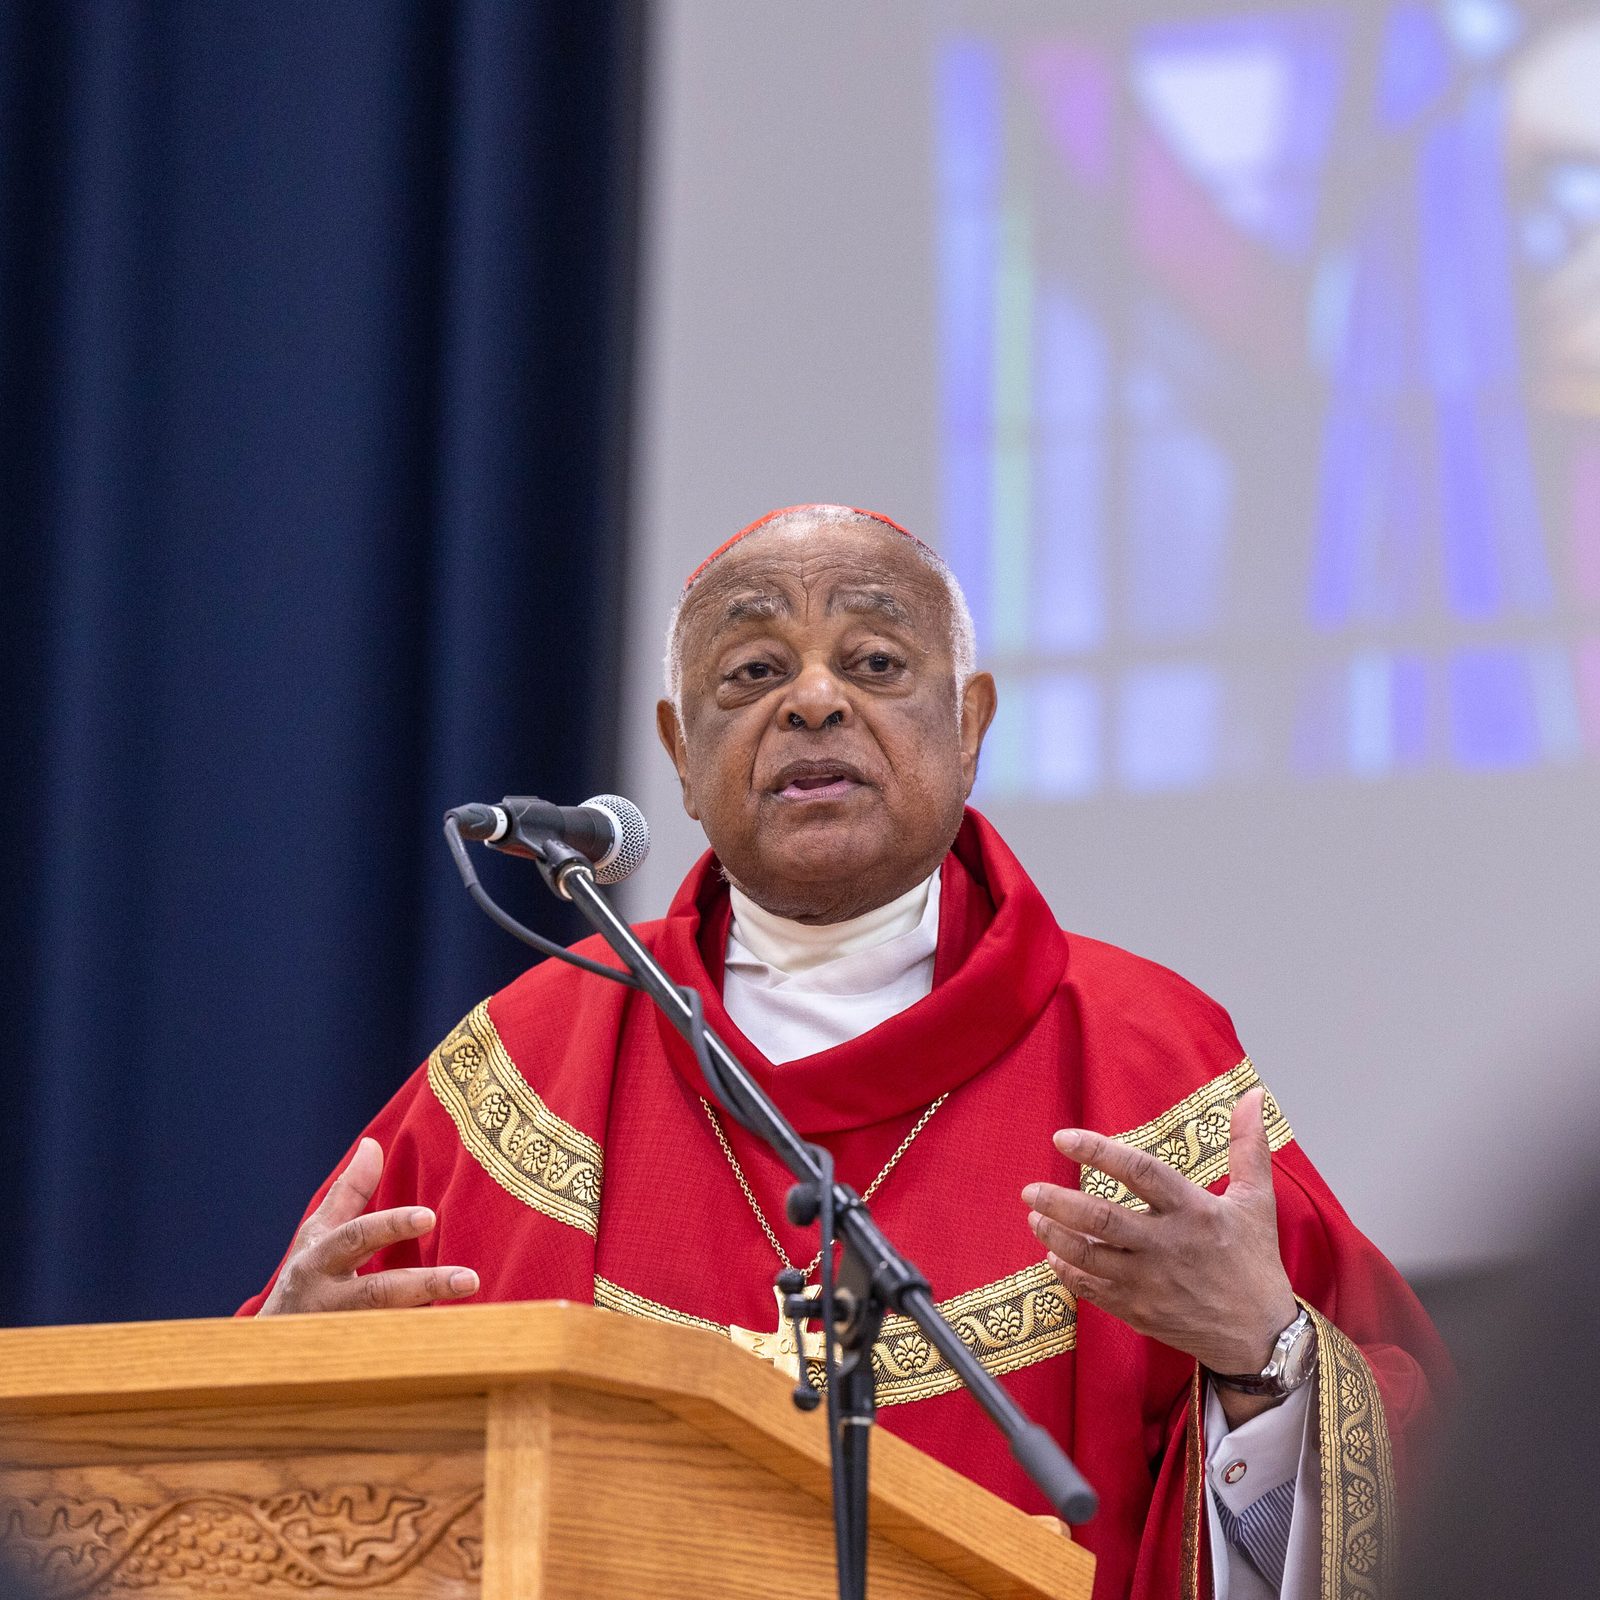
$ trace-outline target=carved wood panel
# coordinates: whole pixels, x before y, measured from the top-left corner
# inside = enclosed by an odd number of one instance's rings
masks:
[[[482,1566],[481,1489],[448,1498],[428,1497],[391,1484],[361,1483],[258,1497],[218,1490],[196,1491],[153,1504],[53,1493],[0,1500],[0,1530],[25,1576],[32,1576],[53,1600],[75,1600],[98,1592],[135,1591],[224,1595],[288,1589],[310,1596],[320,1590],[390,1589],[395,1594],[439,1596],[475,1592]]]
[[[482,1561],[481,1405],[476,1418],[375,1409],[316,1416],[287,1410],[233,1415],[219,1428],[217,1415],[152,1414],[138,1427],[121,1418],[117,1448],[99,1436],[94,1418],[60,1418],[43,1432],[36,1421],[26,1463],[9,1466],[0,1485],[0,1543],[49,1600],[77,1600],[136,1593],[154,1600],[292,1593],[310,1600],[351,1591],[379,1591],[395,1600],[470,1600],[479,1592]]]

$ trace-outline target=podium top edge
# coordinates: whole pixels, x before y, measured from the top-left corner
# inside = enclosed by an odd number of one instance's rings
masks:
[[[224,1395],[242,1404],[270,1390],[270,1398],[284,1400],[334,1388],[359,1399],[399,1386],[416,1395],[482,1393],[502,1384],[563,1376],[625,1379],[638,1354],[636,1333],[654,1336],[664,1348],[681,1349],[686,1336],[698,1360],[715,1359],[716,1340],[690,1328],[629,1327],[629,1320],[592,1306],[559,1300],[274,1316],[0,1328],[0,1414],[107,1406],[205,1404]]]

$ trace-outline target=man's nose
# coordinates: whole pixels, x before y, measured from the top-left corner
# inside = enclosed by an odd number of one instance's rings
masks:
[[[824,663],[807,664],[794,678],[779,708],[779,722],[791,730],[816,730],[843,725],[848,720],[849,706],[841,685],[835,675]]]

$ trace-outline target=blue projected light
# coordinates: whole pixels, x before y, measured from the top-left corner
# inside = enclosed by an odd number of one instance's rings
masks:
[[[1418,655],[1391,655],[1377,650],[1357,651],[1348,666],[1347,704],[1349,709],[1347,737],[1348,770],[1361,777],[1377,777],[1420,764],[1426,755],[1427,663]]]
[[[1458,651],[1450,665],[1451,721],[1454,752],[1459,765],[1471,769],[1500,769],[1531,765],[1539,759],[1541,743],[1534,706],[1533,683],[1524,652],[1502,647]]]
[[[1135,430],[1129,443],[1127,500],[1128,622],[1135,635],[1148,640],[1187,639],[1211,635],[1221,622],[1224,572],[1232,514],[1233,465],[1222,451],[1199,431],[1179,424]]]
[[[943,48],[937,80],[943,545],[971,596],[980,638],[1006,685],[983,792],[1054,799],[1182,791],[1271,778],[1372,780],[1443,767],[1485,773],[1591,758],[1600,751],[1600,269],[1600,96],[1589,91],[1600,56],[1600,19],[1540,18],[1505,0],[1407,0],[1365,29],[1336,4],[1196,16],[1182,5],[1120,37],[1062,31],[1019,43],[970,33]]]
[[[1521,34],[1522,24],[1516,7],[1505,0],[1442,0],[1440,7],[1447,28],[1458,49],[1466,56],[1476,61],[1489,61],[1505,52]]]
[[[1215,669],[1196,666],[1164,666],[1137,669],[1124,676],[1118,708],[1117,763],[1123,786],[1133,792],[1162,792],[1202,787],[1216,777],[1216,758],[1222,715],[1222,687]]]
[[[1577,224],[1584,225],[1600,222],[1600,164],[1570,161],[1558,164],[1550,172],[1547,187],[1551,199],[1561,212]]]
[[[1103,783],[1101,747],[1103,740],[1101,694],[1097,683],[1085,675],[1061,674],[1037,678],[1034,687],[1032,742],[1037,753],[1037,783],[1040,794],[1050,798],[1077,798],[1094,793]]]
[[[1454,67],[1451,47],[1435,8],[1421,3],[1395,6],[1387,21],[1378,92],[1378,113],[1381,123],[1393,126],[1410,122],[1438,99],[1451,85]]]
[[[1109,376],[1111,355],[1104,330],[1070,296],[1047,285],[1039,292],[1036,387],[1038,406],[1034,488],[1036,526],[1046,534],[1038,543],[1033,631],[1041,649],[1061,652],[1090,651],[1105,643]]]
[[[993,285],[996,278],[1001,141],[1001,85],[996,54],[977,44],[959,44],[944,51],[940,67],[938,140],[940,225],[940,345],[944,364],[943,453],[945,480],[942,515],[944,551],[961,575],[980,635],[987,637],[992,620],[988,605],[987,558],[992,460]]]

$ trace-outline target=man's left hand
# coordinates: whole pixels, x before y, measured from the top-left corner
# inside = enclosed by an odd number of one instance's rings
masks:
[[[1133,1211],[1100,1197],[1048,1183],[1032,1183],[1021,1192],[1033,1231],[1046,1248],[1050,1265],[1068,1291],[1118,1317],[1136,1331],[1188,1354],[1215,1373],[1257,1373],[1267,1364],[1278,1335],[1299,1311],[1279,1254],[1271,1155],[1264,1123],[1264,1091],[1257,1089],[1240,1098],[1231,1111],[1228,1188],[1217,1196],[1191,1182],[1151,1154],[1094,1132],[1070,1128],[1053,1136],[1061,1155],[1118,1179],[1149,1205],[1149,1212]],[[1271,1403],[1224,1389],[1220,1395],[1233,1426]]]

